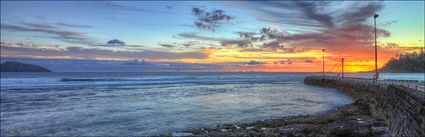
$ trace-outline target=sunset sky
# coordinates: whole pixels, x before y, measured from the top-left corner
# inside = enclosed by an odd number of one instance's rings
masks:
[[[69,2],[47,1],[1,1],[1,54],[2,60],[8,58],[37,58],[45,60],[61,60],[72,59],[95,60],[144,60],[153,64],[161,64],[151,68],[153,72],[158,67],[165,66],[169,63],[177,63],[181,66],[189,66],[187,71],[198,67],[197,71],[261,71],[284,72],[317,72],[322,70],[322,48],[326,49],[325,56],[326,67],[328,71],[339,63],[341,58],[345,58],[346,71],[354,72],[372,70],[374,61],[373,32],[373,15],[380,14],[377,19],[378,33],[379,56],[378,65],[382,66],[397,53],[418,51],[424,44],[424,1],[381,1],[377,2],[357,1],[300,2],[288,1],[272,1],[268,2],[244,1],[204,1],[200,2],[170,1],[147,1],[115,2],[109,1],[85,2],[81,1]]]

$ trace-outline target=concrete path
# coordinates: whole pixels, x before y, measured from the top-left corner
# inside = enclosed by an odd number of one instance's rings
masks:
[[[413,89],[418,91],[423,92],[425,93],[425,88],[424,83],[421,83],[417,81],[403,80],[377,80],[376,83],[386,85],[397,85],[408,88]],[[318,76],[321,77],[340,80],[348,80],[362,82],[375,83],[375,81],[376,80],[370,79],[361,78],[347,77],[343,78],[339,77],[327,76]]]

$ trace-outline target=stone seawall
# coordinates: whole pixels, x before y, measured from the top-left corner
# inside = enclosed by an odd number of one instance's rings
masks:
[[[319,77],[321,76],[311,76],[304,79],[305,84],[315,85],[334,88],[345,94],[357,99],[366,101],[369,105],[372,111],[372,115],[386,119],[389,123],[389,135],[397,137],[425,137],[425,93],[395,85],[386,85],[373,83],[359,79],[349,78]]]

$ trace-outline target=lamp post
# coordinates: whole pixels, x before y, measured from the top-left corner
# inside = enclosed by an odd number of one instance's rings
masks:
[[[324,59],[324,55],[325,49],[322,49],[322,76],[324,76],[324,70],[325,72],[324,66],[325,64]]]
[[[373,77],[375,81],[379,79],[379,74],[377,64],[377,35],[376,22],[376,18],[380,15],[376,14],[374,16],[374,24],[375,40],[375,73]]]
[[[342,65],[340,66],[342,66],[341,70],[342,78],[344,78],[344,58],[341,58]]]

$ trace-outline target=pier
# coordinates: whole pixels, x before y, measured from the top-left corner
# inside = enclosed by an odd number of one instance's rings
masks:
[[[386,80],[378,80],[358,78],[348,78],[324,76],[309,76],[304,79],[305,84],[334,88],[347,95],[352,97],[357,100],[362,100],[368,102],[370,108],[373,116],[380,117],[387,120],[389,126],[388,133],[392,136],[425,136],[425,89],[423,82],[419,81]]]

